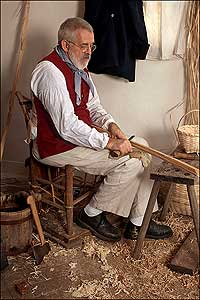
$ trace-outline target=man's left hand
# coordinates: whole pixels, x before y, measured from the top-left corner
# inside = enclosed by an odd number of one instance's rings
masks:
[[[111,139],[112,138],[127,139],[126,135],[124,134],[116,123],[110,123],[108,127],[108,130],[110,134]]]

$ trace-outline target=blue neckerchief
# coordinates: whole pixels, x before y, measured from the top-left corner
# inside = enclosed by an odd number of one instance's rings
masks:
[[[84,70],[80,69],[77,68],[68,57],[65,52],[60,45],[57,45],[55,48],[56,53],[57,53],[62,60],[66,63],[69,68],[73,71],[74,75],[74,81],[76,97],[76,104],[79,105],[80,105],[81,101],[81,79],[83,79],[88,85],[94,97],[94,87],[89,77],[89,76]]]

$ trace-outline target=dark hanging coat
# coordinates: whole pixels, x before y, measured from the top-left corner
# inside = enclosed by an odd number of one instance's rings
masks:
[[[149,47],[143,13],[143,5],[142,0],[85,0],[85,10],[84,19],[88,21],[94,28],[95,42],[97,44],[97,48],[92,55],[91,61],[88,66],[89,71],[99,74],[108,74],[125,78],[131,81],[135,81],[135,65],[136,59],[140,59],[145,60]]]

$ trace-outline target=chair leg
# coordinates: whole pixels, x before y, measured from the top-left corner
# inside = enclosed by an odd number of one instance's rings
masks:
[[[199,210],[196,197],[194,185],[187,185],[188,197],[189,197],[190,205],[192,213],[194,223],[195,227],[195,228],[197,239],[198,245],[200,241],[199,240]]]
[[[140,256],[143,243],[151,217],[156,200],[160,187],[161,182],[159,181],[155,181],[152,189],[150,197],[148,203],[143,220],[142,225],[140,229],[136,243],[133,254],[133,258],[135,259],[139,259]]]
[[[36,184],[36,176],[35,172],[36,174],[35,170],[35,166],[34,161],[32,157],[30,157],[30,164],[29,169],[30,167],[29,171],[30,169],[30,180],[32,184]]]
[[[64,200],[66,216],[66,231],[69,236],[73,234],[73,167],[70,165],[66,165],[65,168],[65,189]]]

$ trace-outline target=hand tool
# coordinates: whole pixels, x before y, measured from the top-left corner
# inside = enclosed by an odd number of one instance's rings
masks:
[[[48,254],[51,249],[49,243],[45,242],[44,235],[42,229],[36,206],[34,197],[31,195],[27,197],[27,204],[31,205],[30,206],[33,217],[37,230],[38,234],[40,239],[41,245],[34,245],[32,249],[33,249],[33,253],[36,261],[36,264],[40,264],[43,260],[44,256]]]

